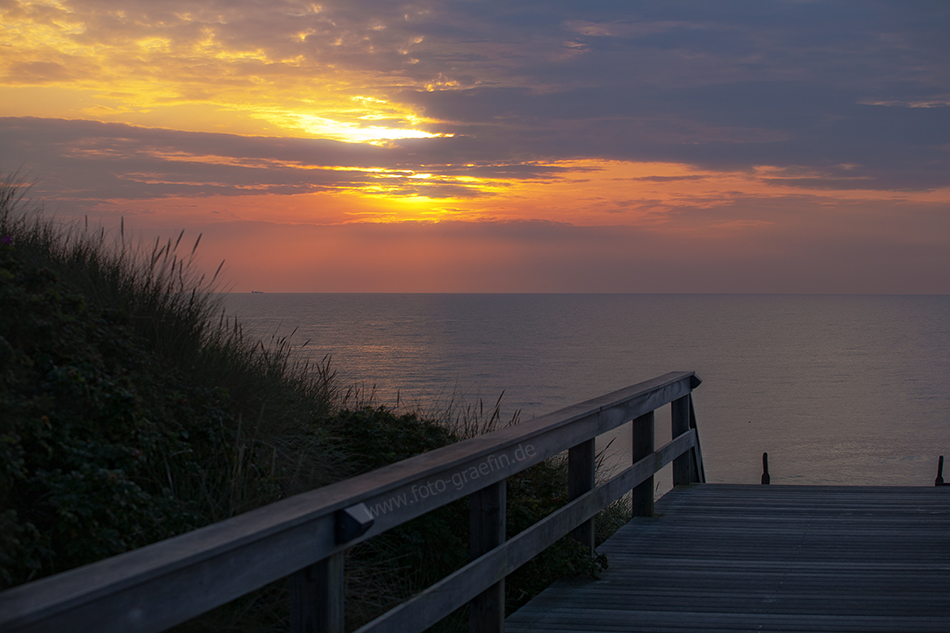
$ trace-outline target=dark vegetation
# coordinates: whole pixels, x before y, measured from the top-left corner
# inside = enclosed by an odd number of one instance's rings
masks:
[[[179,238],[146,249],[132,248],[123,237],[73,227],[59,228],[22,199],[23,186],[7,178],[0,189],[0,590],[165,539],[280,499],[443,446],[499,424],[497,406],[486,420],[481,409],[460,407],[430,417],[357,404],[340,389],[327,361],[316,366],[296,363],[285,339],[267,345],[245,338],[239,325],[224,316],[212,293],[213,281],[196,276]],[[463,499],[353,548],[348,556],[348,625],[359,625],[467,562],[468,506]],[[566,467],[555,458],[508,480],[510,537],[566,502]],[[184,630],[286,630],[288,590],[282,581],[180,627]],[[508,609],[515,609],[559,576],[596,572],[604,564],[568,537],[508,578]],[[604,536],[624,518],[619,505],[603,516]],[[441,626],[449,631],[463,625],[465,614],[458,614]]]

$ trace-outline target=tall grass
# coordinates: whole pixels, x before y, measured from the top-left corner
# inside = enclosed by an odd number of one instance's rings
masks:
[[[372,404],[372,396],[340,388],[328,359],[314,365],[296,362],[287,338],[273,338],[268,344],[247,338],[238,322],[225,314],[215,296],[220,280],[196,273],[195,256],[201,238],[186,242],[184,236],[143,245],[128,239],[122,225],[116,233],[90,229],[86,223],[61,224],[43,216],[42,208],[25,200],[23,182],[8,177],[0,181],[0,359],[0,403],[8,412],[0,427],[0,529],[0,587],[23,582],[205,525],[292,495],[516,422],[502,419],[501,402],[468,404],[455,396],[442,405],[400,413]],[[468,508],[463,499],[353,548],[348,561],[348,621],[355,626],[370,619],[467,562]],[[554,458],[509,479],[509,536],[566,503],[566,463]],[[286,630],[287,583],[277,583],[183,626],[184,631]],[[567,538],[508,579],[509,606],[518,606],[562,574],[594,571],[601,563]],[[599,525],[616,527],[628,514],[619,504],[604,514]],[[442,626],[443,631],[464,628],[464,617],[458,614]],[[124,511],[115,513],[107,506],[120,498]]]
[[[313,366],[295,363],[285,338],[268,345],[246,339],[238,322],[226,316],[214,292],[220,289],[217,280],[221,265],[210,279],[196,271],[195,255],[202,236],[198,235],[193,244],[183,244],[184,230],[175,238],[143,245],[126,238],[123,221],[117,234],[108,234],[104,229],[90,230],[87,223],[59,224],[43,216],[41,208],[24,200],[27,188],[13,176],[0,180],[0,232],[12,237],[19,253],[33,263],[54,270],[67,286],[78,291],[95,310],[124,312],[132,321],[137,333],[147,341],[150,348],[174,366],[184,368],[205,383],[228,389],[242,410],[256,411],[264,405],[270,409],[267,420],[285,419],[293,406],[305,406],[313,413],[327,413],[335,406],[338,395],[328,360]]]
[[[267,346],[246,338],[237,322],[226,317],[215,297],[217,280],[197,274],[194,259],[200,238],[185,246],[183,236],[147,245],[131,242],[122,228],[116,234],[90,229],[86,223],[57,223],[23,197],[27,188],[13,176],[0,180],[0,228],[4,303],[0,308],[0,360],[5,367],[0,398],[6,409],[1,429],[6,460],[19,465],[0,478],[3,511],[20,534],[32,534],[33,554],[24,557],[18,573],[0,562],[0,586],[51,573],[227,517],[348,476],[351,469],[325,422],[338,408],[338,390],[328,361],[312,366],[295,362],[284,339]],[[141,507],[141,520],[134,525],[95,506],[65,499],[94,496],[94,479],[109,471],[123,482],[126,497],[144,507],[144,499],[179,516],[166,517]],[[63,515],[73,522],[74,531],[112,529],[115,534],[106,545],[62,544]],[[44,506],[32,497],[52,500]]]

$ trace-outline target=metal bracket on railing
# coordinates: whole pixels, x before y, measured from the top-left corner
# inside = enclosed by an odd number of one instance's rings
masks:
[[[343,544],[361,536],[367,532],[372,526],[374,522],[374,518],[365,503],[359,503],[343,510],[337,511],[336,522],[336,540],[337,544]]]

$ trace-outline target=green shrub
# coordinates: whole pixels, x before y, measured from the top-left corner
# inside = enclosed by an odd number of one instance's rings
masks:
[[[11,560],[3,560],[0,581],[8,586],[120,553],[208,523],[216,513],[201,496],[184,494],[182,489],[204,487],[207,493],[222,487],[221,458],[232,438],[234,425],[226,391],[196,385],[150,350],[129,324],[128,315],[113,310],[92,311],[82,296],[70,291],[51,270],[28,268],[16,256],[16,245],[0,247],[0,406],[4,412],[0,436],[0,494],[6,527],[3,551]]]
[[[146,257],[120,243],[109,248],[104,235],[60,228],[22,210],[15,182],[0,183],[0,420],[0,589],[58,572],[178,534],[345,476],[337,466],[342,462],[319,423],[333,408],[332,376],[325,366],[311,372],[290,363],[286,347],[268,350],[251,345],[219,315],[207,289],[174,254],[174,243],[163,244]]]
[[[348,561],[355,574],[376,588],[368,600],[365,592],[354,592],[351,607],[354,623],[364,623],[468,563],[469,510],[467,499],[461,499],[395,528],[354,548]],[[383,407],[342,411],[329,422],[361,473],[465,439],[442,424],[420,418],[414,414],[397,414]],[[507,538],[511,538],[567,503],[567,468],[565,459],[555,458],[540,463],[507,479]],[[506,607],[511,613],[554,581],[565,576],[596,575],[607,565],[603,555],[592,556],[584,546],[568,535],[506,578]],[[439,630],[468,630],[464,617],[457,616]],[[491,429],[499,417],[493,414],[491,423],[484,425],[469,423],[462,425],[463,433],[474,428]],[[619,507],[610,512],[624,514]]]
[[[500,422],[498,404],[486,419],[482,407],[447,410],[431,419],[419,414],[397,414],[383,407],[344,409],[328,361],[312,367],[295,364],[285,340],[272,341],[270,346],[245,340],[239,325],[223,316],[212,295],[213,284],[194,274],[189,258],[176,255],[181,239],[155,244],[149,252],[131,248],[121,236],[110,246],[105,233],[58,227],[22,205],[22,188],[13,180],[0,182],[0,589],[75,567],[206,525],[293,494],[374,469],[491,430]],[[348,622],[356,624],[370,619],[468,563],[469,503],[463,498],[351,549],[348,559]],[[566,503],[566,464],[554,458],[508,479],[508,536],[513,536]],[[515,609],[559,576],[596,572],[606,563],[567,537],[507,578],[508,608]],[[182,626],[181,630],[238,631],[287,629],[287,583],[277,583]],[[465,628],[463,612],[440,626],[444,631]],[[606,514],[623,518],[619,505]]]

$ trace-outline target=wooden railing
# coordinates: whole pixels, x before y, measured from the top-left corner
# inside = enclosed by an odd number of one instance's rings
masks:
[[[0,593],[0,631],[7,633],[32,631],[159,632],[289,575],[292,599],[291,628],[296,632],[343,632],[343,557],[345,549],[467,495],[471,500],[471,563],[359,629],[360,633],[421,631],[469,602],[472,631],[485,632],[504,630],[504,578],[569,532],[593,549],[593,516],[632,490],[635,515],[653,514],[653,474],[672,461],[674,486],[705,481],[690,392],[701,382],[692,372],[675,372],[501,430],[451,445],[149,546]],[[568,450],[569,503],[510,540],[505,541],[505,478],[564,451]],[[633,420],[633,464],[607,481],[595,486],[595,437]],[[672,441],[654,451],[654,409],[672,403]]]

